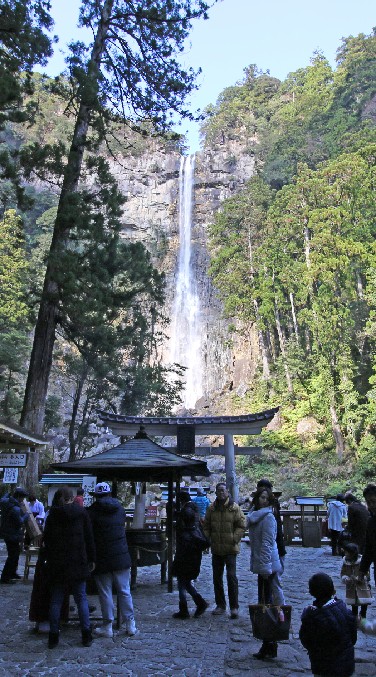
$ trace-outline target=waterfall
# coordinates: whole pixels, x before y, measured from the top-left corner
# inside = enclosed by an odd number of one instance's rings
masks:
[[[182,394],[184,404],[186,408],[194,408],[196,402],[203,394],[203,381],[201,347],[202,343],[202,334],[200,301],[197,290],[195,275],[192,266],[191,243],[193,208],[193,195],[195,154],[188,156],[182,156],[180,164],[179,181],[179,251],[177,265],[176,287],[172,313],[170,354],[171,362],[177,363],[186,368],[183,377],[185,388]]]

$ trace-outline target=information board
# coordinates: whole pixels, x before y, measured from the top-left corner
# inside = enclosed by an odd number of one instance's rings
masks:
[[[26,467],[28,454],[26,453],[21,453],[13,452],[11,453],[0,453],[0,467]]]

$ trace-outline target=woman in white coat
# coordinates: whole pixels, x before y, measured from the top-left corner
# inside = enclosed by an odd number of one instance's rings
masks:
[[[258,603],[272,604],[272,581],[276,573],[281,573],[283,568],[279,556],[276,542],[277,524],[272,509],[274,498],[272,491],[261,486],[256,492],[252,502],[252,506],[247,518],[251,551],[251,557],[250,568],[252,572],[258,575]],[[277,642],[263,641],[261,648],[254,656],[259,659],[277,657]]]

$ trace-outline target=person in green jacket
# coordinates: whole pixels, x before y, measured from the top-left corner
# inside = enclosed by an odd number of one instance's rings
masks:
[[[236,573],[236,558],[240,551],[240,542],[245,530],[245,517],[240,507],[229,497],[229,493],[225,483],[220,482],[216,486],[216,499],[207,509],[203,525],[204,532],[210,543],[212,555],[213,580],[216,606],[212,613],[217,616],[226,613],[226,602],[223,583],[224,568],[226,567],[227,584],[230,610],[230,618],[234,619],[238,617],[238,581]]]

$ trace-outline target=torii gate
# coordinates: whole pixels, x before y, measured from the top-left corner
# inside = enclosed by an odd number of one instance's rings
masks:
[[[149,417],[121,415],[103,411],[98,412],[99,418],[116,436],[134,436],[142,425],[148,436],[177,436],[177,447],[170,448],[180,454],[199,455],[224,454],[225,458],[226,484],[230,494],[236,503],[239,498],[238,483],[235,466],[235,455],[257,455],[261,453],[261,447],[234,447],[233,435],[259,435],[262,430],[273,418],[279,410],[279,407],[259,413],[234,416],[207,416],[199,417],[191,416]],[[224,435],[224,447],[195,447],[195,435]]]

